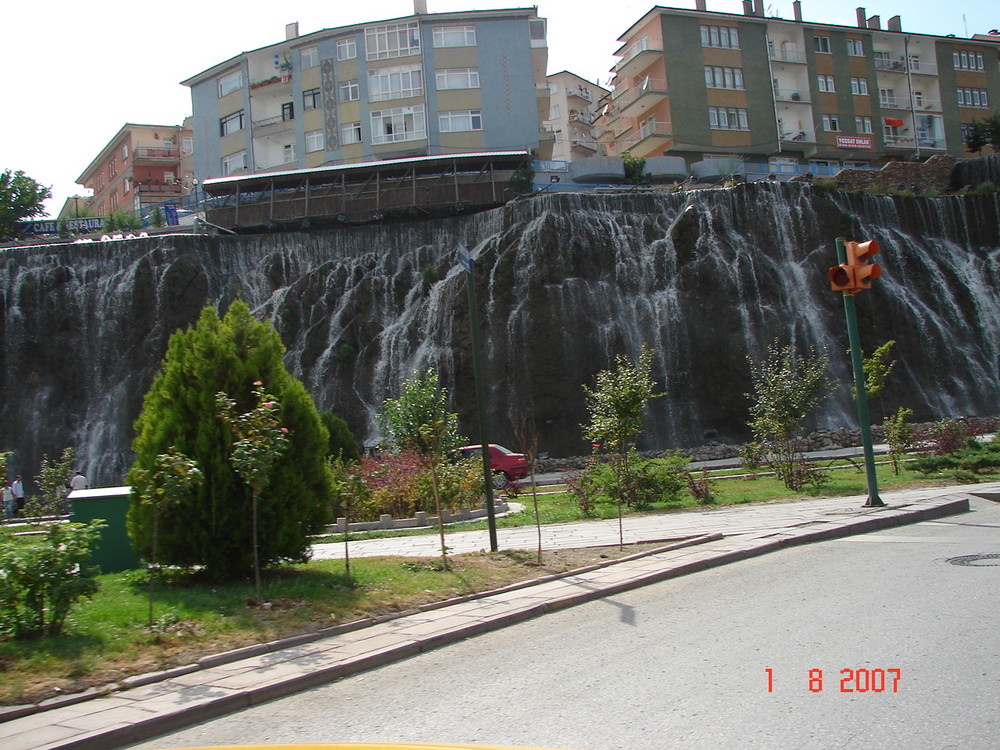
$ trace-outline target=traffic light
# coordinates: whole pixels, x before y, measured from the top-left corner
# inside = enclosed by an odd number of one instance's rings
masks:
[[[870,261],[871,257],[880,251],[879,243],[873,240],[865,242],[848,241],[844,243],[847,261],[831,268],[827,271],[832,290],[842,292],[847,295],[853,295],[862,290],[870,289],[872,280],[881,275],[881,266]]]

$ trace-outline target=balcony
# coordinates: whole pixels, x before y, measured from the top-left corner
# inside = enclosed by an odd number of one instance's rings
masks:
[[[803,103],[807,104],[811,101],[808,88],[802,89],[774,89],[774,94],[776,101],[794,103]]]
[[[908,66],[904,58],[894,59],[890,59],[883,57],[876,57],[874,60],[874,66],[877,71],[905,74],[908,70],[913,74],[937,76],[937,66],[931,63],[911,58]]]
[[[635,156],[644,157],[662,149],[673,140],[672,125],[669,121],[647,121],[641,124],[638,132],[630,134],[618,140],[615,151],[620,154],[629,151]]]
[[[668,96],[667,81],[660,79],[652,79],[648,77],[636,86],[625,91],[614,101],[623,117],[637,118],[665,100]]]
[[[159,161],[166,160],[175,161],[180,158],[180,153],[179,149],[173,148],[149,147],[135,147],[133,155],[134,161]]]
[[[775,62],[796,63],[806,64],[806,58],[804,54],[796,50],[789,50],[771,49],[769,53],[770,59]]]
[[[268,78],[256,81],[250,83],[250,90],[256,90],[261,89],[265,87],[270,86],[290,83],[292,79],[291,75],[282,71],[282,75],[274,75]]]
[[[920,148],[924,148],[942,150],[946,150],[946,144],[943,138],[924,137],[918,133],[917,140],[917,144]]]
[[[638,42],[626,48],[621,60],[615,65],[614,70],[618,78],[634,77],[663,56],[663,49],[649,49],[648,41],[645,37]]]
[[[592,139],[573,139],[571,142],[571,150],[573,153],[580,154],[584,156],[591,156],[597,153],[597,143]]]
[[[780,135],[782,143],[795,143],[812,144],[816,143],[816,139],[815,132],[811,131],[800,130],[796,131],[782,132]]]
[[[289,130],[293,127],[294,114],[283,114],[252,121],[252,132],[254,137],[273,135]]]
[[[143,182],[141,183],[135,183],[133,186],[136,191],[140,193],[171,194],[180,194],[183,192],[182,185],[174,183],[152,182]]]
[[[569,87],[566,92],[568,97],[572,97],[581,99],[589,103],[592,103],[594,98],[591,91],[582,86],[578,86],[576,87]]]
[[[880,107],[890,109],[909,109],[908,103],[893,96],[879,96],[879,103]]]

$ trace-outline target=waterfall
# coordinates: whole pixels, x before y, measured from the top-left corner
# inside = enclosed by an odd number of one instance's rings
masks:
[[[537,196],[472,216],[344,228],[327,232],[230,237],[171,235],[126,241],[7,249],[2,255],[3,449],[16,451],[10,471],[33,477],[43,453],[54,456],[67,444],[78,447],[79,465],[95,484],[119,483],[129,465],[133,424],[174,329],[192,324],[205,303],[224,309],[237,294],[277,328],[287,348],[286,363],[323,409],[342,415],[364,444],[381,440],[375,414],[412,371],[436,366],[470,439],[476,437],[466,275],[456,257],[460,244],[477,256],[477,282],[491,440],[515,447],[514,427],[529,417],[538,429],[541,449],[559,456],[587,451],[579,426],[587,419],[582,388],[620,352],[636,357],[643,344],[656,350],[653,375],[663,396],[652,401],[642,448],[696,445],[708,429],[729,442],[745,439],[750,357],[760,358],[772,340],[827,352],[839,388],[817,413],[810,427],[831,428],[855,423],[841,294],[829,290],[825,269],[835,263],[834,237],[879,240],[884,274],[856,299],[865,353],[892,337],[897,365],[882,399],[887,409],[908,405],[919,419],[998,412],[1000,393],[996,368],[1000,342],[1000,204],[992,195],[921,199],[848,195],[797,184],[754,184],[731,189],[681,193],[557,194]]]

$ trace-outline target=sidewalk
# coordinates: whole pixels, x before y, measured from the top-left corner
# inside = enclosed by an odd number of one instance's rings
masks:
[[[974,504],[1000,499],[1000,483],[883,493],[886,508],[863,508],[864,496],[704,510],[624,519],[626,542],[686,538],[649,552],[489,592],[427,606],[389,618],[365,621],[201,659],[198,663],[161,673],[127,679],[112,693],[64,697],[36,707],[0,711],[0,747],[9,750],[101,749],[119,747],[266,701],[326,683],[482,633],[622,591],[797,545],[888,528],[965,512]],[[543,526],[543,547],[550,549],[618,543],[617,520]],[[436,535],[352,542],[351,555],[437,555]],[[500,548],[535,548],[537,540],[535,527],[499,530]],[[487,545],[485,531],[448,533],[447,542],[454,552],[476,551]],[[344,545],[317,545],[316,557],[337,557]]]

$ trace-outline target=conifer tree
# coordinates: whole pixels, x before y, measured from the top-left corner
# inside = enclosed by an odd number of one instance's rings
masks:
[[[216,393],[235,394],[235,408],[245,412],[253,408],[253,382],[263,381],[283,406],[283,424],[288,428],[290,447],[270,468],[269,490],[258,506],[259,553],[262,566],[307,560],[310,535],[318,532],[325,522],[331,498],[331,479],[326,457],[328,436],[308,392],[283,366],[284,347],[271,325],[254,320],[246,303],[236,300],[221,321],[211,306],[204,308],[196,325],[172,335],[162,367],[147,395],[135,428],[135,462],[128,480],[135,485],[153,468],[156,456],[174,447],[195,461],[203,472],[203,482],[159,522],[159,559],[160,563],[186,566],[203,565],[212,578],[227,579],[248,576],[253,572],[252,493],[231,464],[234,435],[218,415]],[[151,510],[134,501],[129,510],[128,530],[136,551],[144,557],[151,551]]]

